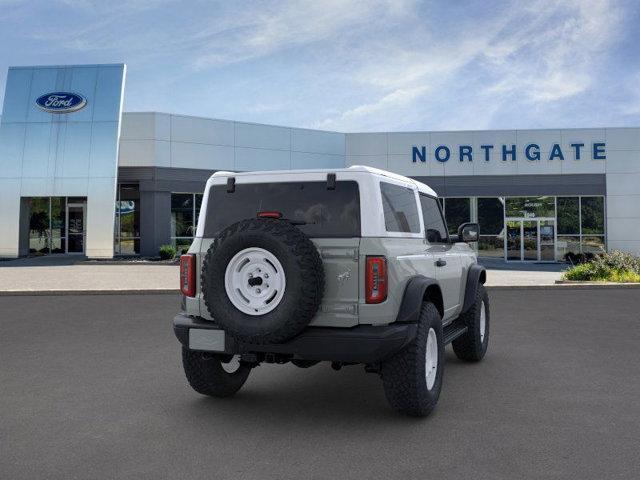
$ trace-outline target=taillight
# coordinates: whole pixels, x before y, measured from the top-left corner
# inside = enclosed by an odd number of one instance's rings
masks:
[[[282,213],[277,211],[262,211],[257,213],[257,217],[260,218],[272,218],[279,219],[282,217]]]
[[[387,297],[387,285],[388,281],[387,270],[387,264],[386,257],[382,256],[367,256],[366,261],[365,294],[365,301],[369,304],[376,304],[385,301]]]
[[[196,289],[196,268],[195,255],[188,254],[180,256],[180,289],[183,295],[190,297],[195,297]]]

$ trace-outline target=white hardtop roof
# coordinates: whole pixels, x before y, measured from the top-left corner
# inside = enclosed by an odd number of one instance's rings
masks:
[[[421,192],[431,196],[437,196],[436,192],[431,188],[425,184],[405,176],[384,170],[367,166],[356,165],[346,168],[328,169],[330,168],[318,169],[282,170],[233,172],[229,171],[217,171],[210,178],[231,177],[252,177],[280,175],[295,176],[301,176],[311,173],[317,174],[340,173],[355,173],[355,172],[380,176],[412,184]]]

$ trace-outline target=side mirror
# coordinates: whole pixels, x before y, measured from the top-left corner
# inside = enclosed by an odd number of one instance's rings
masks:
[[[479,239],[480,231],[478,223],[464,223],[458,227],[458,241],[467,242],[465,243],[473,242],[477,242]]]

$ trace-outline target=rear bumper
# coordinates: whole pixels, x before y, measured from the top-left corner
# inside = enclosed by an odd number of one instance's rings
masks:
[[[310,360],[321,360],[355,363],[377,363],[392,355],[403,348],[415,338],[418,326],[414,323],[395,323],[384,326],[375,326],[363,325],[347,328],[307,327],[302,333],[290,340],[280,344],[258,345],[239,343],[226,334],[224,345],[224,353],[231,354],[256,353],[269,353],[291,355],[295,358]],[[220,330],[214,322],[179,314],[173,319],[174,333],[183,346],[189,349],[189,329]]]

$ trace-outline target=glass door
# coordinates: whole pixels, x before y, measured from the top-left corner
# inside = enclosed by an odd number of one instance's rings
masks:
[[[506,241],[505,239],[506,260],[521,260],[521,254],[522,222],[518,220],[510,220],[506,222]]]
[[[515,261],[555,261],[555,219],[507,219],[506,224],[505,255],[506,260]]]
[[[534,261],[538,260],[538,222],[535,220],[522,221],[523,230],[522,241],[522,261]]]
[[[85,204],[81,203],[67,203],[67,253],[83,254],[85,251]]]
[[[539,225],[540,261],[556,261],[555,246],[555,220],[539,220]]]

